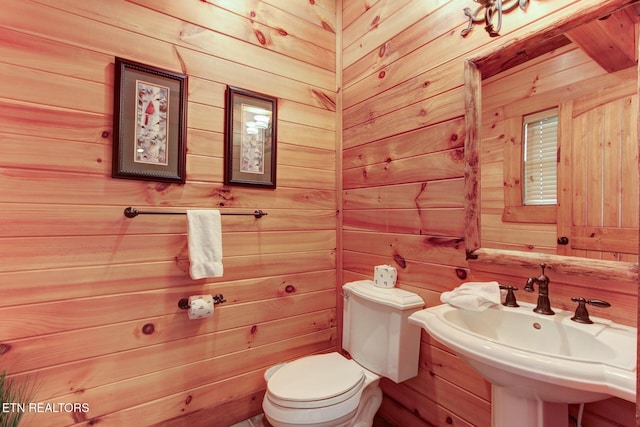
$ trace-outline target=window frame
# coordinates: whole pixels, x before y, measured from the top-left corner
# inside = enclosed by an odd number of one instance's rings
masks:
[[[502,222],[526,223],[557,224],[558,203],[551,205],[524,205],[523,201],[524,157],[523,153],[524,147],[524,117],[529,116],[536,113],[535,112],[515,116],[507,120],[507,135],[512,135],[505,140],[503,168],[504,180],[504,207],[502,217]],[[539,111],[555,112],[558,116],[558,152],[560,148],[560,106]]]
[[[558,184],[559,118],[558,108],[553,108],[526,115],[522,119],[523,141],[523,205],[546,206],[558,204],[557,195]],[[536,178],[534,185],[528,185],[530,177]],[[533,155],[532,159],[528,159],[529,154]]]

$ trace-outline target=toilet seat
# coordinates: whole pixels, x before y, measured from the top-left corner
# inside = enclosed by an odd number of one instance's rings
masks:
[[[301,358],[287,364],[276,371],[268,381],[267,394],[271,402],[282,407],[291,408],[309,409],[326,407],[339,404],[348,400],[360,393],[365,381],[365,371],[353,360],[347,359],[338,353],[333,353],[314,355]]]

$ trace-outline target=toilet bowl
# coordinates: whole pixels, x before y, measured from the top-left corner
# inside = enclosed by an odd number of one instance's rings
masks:
[[[263,401],[263,407],[267,420],[275,427],[297,427],[301,426],[314,427],[370,426],[382,400],[382,393],[379,387],[379,376],[363,368],[354,361],[335,352],[324,354],[308,356],[289,363],[275,366],[264,374],[269,385]]]
[[[342,347],[350,354],[352,360],[336,352],[308,356],[269,368],[265,373],[267,388],[263,401],[263,408],[266,419],[275,427],[370,427],[382,401],[382,392],[379,386],[380,377],[385,377],[398,383],[417,375],[420,340],[420,328],[408,322],[409,315],[423,308],[424,302],[417,294],[396,288],[377,288],[370,279],[344,284],[343,289],[343,334]]]

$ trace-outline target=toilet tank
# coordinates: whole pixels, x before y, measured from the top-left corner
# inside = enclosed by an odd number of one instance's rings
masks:
[[[408,317],[414,312],[424,307],[424,301],[415,293],[397,288],[377,288],[370,279],[347,283],[343,287],[344,304],[343,309],[343,347],[355,361],[367,369],[381,376],[386,377],[398,383],[417,375],[421,328],[408,322]]]

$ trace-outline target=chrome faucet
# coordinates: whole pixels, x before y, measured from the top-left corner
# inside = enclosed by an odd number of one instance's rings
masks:
[[[537,277],[530,277],[527,281],[524,290],[527,292],[534,292],[534,284],[538,284],[538,295],[537,304],[533,311],[540,314],[549,315],[555,315],[554,311],[551,309],[548,290],[550,280],[544,273],[546,265],[547,264],[541,263],[540,266],[542,270],[542,274]]]

